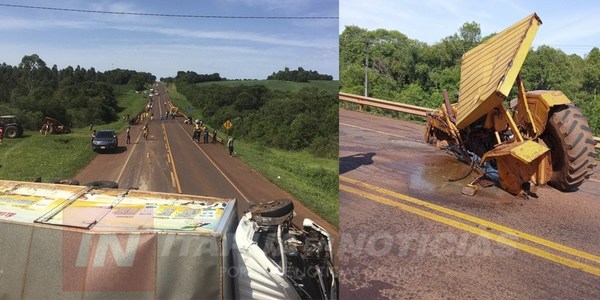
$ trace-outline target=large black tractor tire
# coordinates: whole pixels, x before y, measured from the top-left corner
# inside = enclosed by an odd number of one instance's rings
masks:
[[[277,200],[266,203],[255,204],[252,208],[254,212],[259,214],[263,217],[270,217],[275,218],[284,216],[294,211],[294,206],[292,201],[288,199],[280,199],[282,200]]]
[[[549,184],[561,191],[574,191],[587,179],[593,174],[593,169],[596,165],[595,160],[595,146],[596,142],[593,139],[592,131],[589,127],[587,118],[583,116],[578,108],[571,106],[562,106],[555,110],[549,119],[544,133],[541,138],[550,149],[552,158],[552,165],[553,173],[551,178]]]
[[[5,130],[4,128],[4,133],[6,137],[11,138],[17,138],[19,135],[19,131],[17,127],[15,126],[6,126]]]

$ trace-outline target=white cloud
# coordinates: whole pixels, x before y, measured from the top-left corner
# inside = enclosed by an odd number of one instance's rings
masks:
[[[326,49],[331,47],[331,45],[337,45],[337,36],[330,40],[320,38],[310,39],[303,38],[297,39],[264,34],[252,32],[236,31],[218,31],[192,30],[176,28],[150,27],[130,27],[132,26],[122,27],[113,26],[109,28],[126,31],[149,32],[162,35],[161,38],[170,37],[177,37],[199,39],[206,39],[230,41],[250,42],[269,45],[282,46],[289,46],[307,48],[313,48]]]

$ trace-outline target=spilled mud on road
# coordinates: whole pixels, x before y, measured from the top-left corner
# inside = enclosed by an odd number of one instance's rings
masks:
[[[470,164],[459,161],[454,155],[432,148],[425,151],[423,143],[416,147],[414,142],[402,141],[402,147],[395,154],[397,160],[390,165],[405,174],[408,188],[407,193],[421,199],[437,199],[442,197],[444,203],[455,203],[463,206],[474,207],[516,204],[521,198],[512,195],[493,185],[489,186],[474,181],[482,175],[475,170],[471,170]],[[463,187],[473,182],[477,189],[475,195],[471,196],[462,194]]]

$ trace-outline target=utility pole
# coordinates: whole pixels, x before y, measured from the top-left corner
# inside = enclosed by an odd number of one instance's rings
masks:
[[[368,97],[368,47],[371,42],[372,41],[366,40],[365,43],[365,58],[364,77],[364,96],[367,97]]]

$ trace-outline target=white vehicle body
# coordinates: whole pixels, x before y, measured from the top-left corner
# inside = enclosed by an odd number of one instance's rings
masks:
[[[333,250],[331,238],[325,230],[309,219],[304,219],[302,229],[294,227],[291,222],[293,211],[288,216],[274,217],[260,217],[260,212],[255,211],[246,213],[241,219],[235,234],[233,251],[234,265],[240,269],[235,279],[238,299],[337,299],[338,284],[336,271],[333,266]]]

